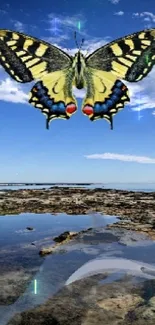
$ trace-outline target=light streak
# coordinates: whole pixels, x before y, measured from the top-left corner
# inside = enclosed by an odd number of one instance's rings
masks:
[[[34,283],[34,294],[37,294],[37,280],[35,278]]]

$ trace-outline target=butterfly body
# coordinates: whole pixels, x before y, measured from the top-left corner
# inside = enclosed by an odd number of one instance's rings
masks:
[[[127,86],[121,81],[137,82],[147,76],[155,63],[155,29],[150,29],[132,34],[114,41],[101,47],[86,57],[82,54],[80,50],[73,57],[57,47],[39,39],[20,33],[14,31],[4,30],[0,30],[0,63],[13,79],[19,82],[25,83],[37,80],[29,95],[29,102],[41,111],[45,115],[47,120],[46,126],[48,129],[50,121],[57,118],[68,119],[77,109],[77,103],[72,91],[73,86],[79,89],[86,88],[86,96],[83,101],[82,112],[92,121],[102,118],[106,119],[110,124],[113,129],[113,117],[119,110],[123,108],[125,103],[130,101]]]
[[[75,72],[75,76],[74,83],[77,89],[83,89],[85,86],[86,85],[85,80],[85,75],[86,65],[84,56],[79,50],[77,54],[75,54],[74,60],[73,58],[73,63],[72,68],[76,69],[74,70]]]

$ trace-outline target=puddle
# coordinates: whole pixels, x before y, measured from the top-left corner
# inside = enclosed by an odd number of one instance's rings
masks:
[[[92,259],[98,259],[113,258],[138,261],[138,263],[148,263],[150,269],[155,263],[155,256],[154,254],[155,246],[154,242],[147,240],[146,236],[129,231],[114,229],[106,231],[105,226],[110,223],[118,222],[118,218],[114,216],[103,216],[97,213],[90,215],[73,215],[59,214],[55,215],[47,214],[31,214],[27,213],[18,215],[0,216],[0,259],[2,274],[0,278],[0,325],[6,325],[9,320],[15,313],[24,311],[43,303],[65,286],[66,282],[71,276],[75,272]],[[56,253],[43,258],[39,256],[39,247],[53,243],[52,238],[65,231],[79,231],[92,227],[95,229],[64,245],[60,246],[60,249]],[[120,280],[121,276],[120,272],[113,270],[113,272],[99,284],[109,283]],[[149,278],[154,279],[154,270],[148,272],[148,268],[145,264],[143,267],[144,279]],[[26,230],[26,227],[34,227],[33,231]],[[11,289],[13,284],[14,292]],[[31,245],[32,242],[37,245]]]
[[[50,214],[42,214],[24,213],[17,215],[10,215],[0,216],[0,247],[7,246],[18,245],[23,243],[27,243],[31,242],[50,236],[50,238],[54,237],[67,230],[70,231],[79,231],[91,227],[103,227],[114,222],[118,222],[118,218],[115,216],[104,216],[98,213],[86,215],[76,215],[58,214],[54,215]],[[28,226],[34,228],[34,230],[30,231],[26,229]]]

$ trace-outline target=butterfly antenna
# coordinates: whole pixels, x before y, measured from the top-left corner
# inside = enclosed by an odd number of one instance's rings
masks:
[[[77,41],[77,36],[75,35],[77,35],[75,30],[74,35],[74,37],[77,48],[79,49],[79,45]]]
[[[80,49],[81,49],[82,46],[85,40],[84,37],[81,42],[79,50]]]

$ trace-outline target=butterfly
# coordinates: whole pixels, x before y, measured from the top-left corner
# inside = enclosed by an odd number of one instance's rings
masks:
[[[77,103],[72,91],[73,86],[79,89],[86,88],[86,94],[82,106],[82,112],[92,121],[102,118],[106,119],[110,124],[113,130],[113,116],[124,107],[124,104],[130,101],[128,89],[122,80],[130,82],[137,82],[145,77],[151,70],[155,62],[155,29],[147,29],[115,40],[101,47],[87,56],[83,55],[79,48],[78,52],[73,57],[59,48],[46,42],[19,32],[6,30],[0,30],[0,63],[9,75],[18,82],[25,83],[37,80],[30,92],[29,99],[29,103],[41,110],[46,117],[46,128],[49,128],[50,121],[57,118],[69,119],[73,113],[77,111]]]

